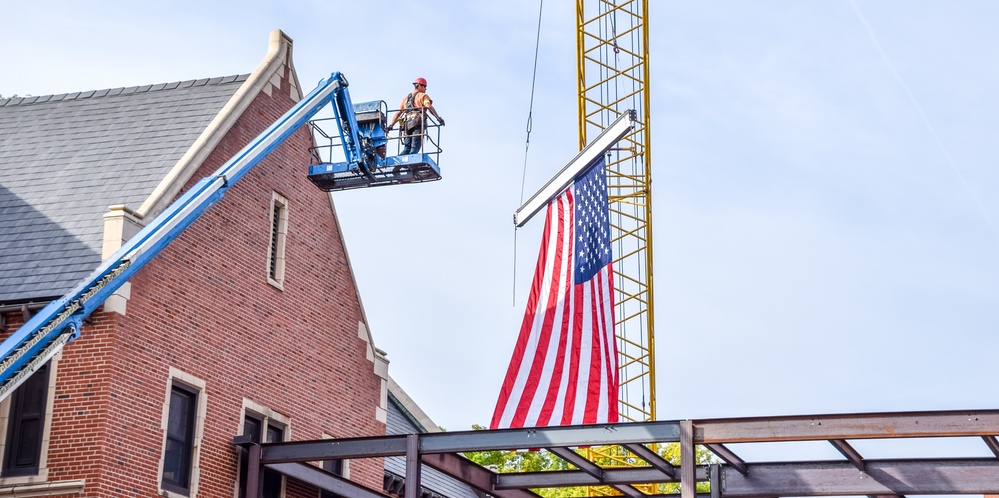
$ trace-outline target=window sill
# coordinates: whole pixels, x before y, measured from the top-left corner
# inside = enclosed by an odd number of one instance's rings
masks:
[[[53,496],[82,493],[84,489],[85,480],[81,479],[79,480],[35,483],[13,484],[0,484],[0,497],[14,497],[19,498]]]
[[[189,498],[193,495],[184,494],[173,491],[167,490],[160,488],[161,496],[167,498]]]
[[[268,277],[268,283],[279,290],[283,291],[283,280],[279,281],[274,279],[275,278]]]

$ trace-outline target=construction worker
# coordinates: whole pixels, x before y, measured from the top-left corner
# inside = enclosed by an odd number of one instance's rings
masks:
[[[391,130],[401,119],[402,148],[401,155],[418,153],[421,149],[424,129],[423,117],[425,112],[430,112],[443,127],[445,123],[432,105],[432,100],[426,93],[427,82],[422,76],[413,82],[414,90],[405,97],[388,125],[387,130]]]

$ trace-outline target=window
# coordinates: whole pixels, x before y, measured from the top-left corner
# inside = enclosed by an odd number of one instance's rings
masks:
[[[197,493],[199,469],[198,457],[203,433],[203,427],[207,409],[206,382],[171,366],[165,394],[161,428],[164,434],[160,465],[160,491],[162,496],[177,497],[194,497]]]
[[[50,364],[46,363],[25,381],[11,394],[8,415],[3,460],[2,477],[29,476],[38,476],[42,466],[43,454],[43,444],[48,401]]]
[[[282,487],[282,476],[279,472],[268,469],[265,469],[263,475],[263,498],[280,498]],[[277,442],[284,441],[284,429],[272,425],[268,425],[267,430],[267,437],[266,442]]]
[[[161,485],[163,489],[189,496],[190,490],[193,453],[195,442],[197,403],[198,393],[180,384],[174,384],[171,391],[169,406]]]
[[[287,419],[278,414],[259,406],[254,405],[245,411],[242,434],[250,436],[251,441],[258,443],[279,442],[287,440]],[[281,473],[266,468],[262,474],[263,498],[281,498],[284,481]],[[248,459],[245,450],[240,453],[238,489],[238,498],[246,498]],[[253,404],[245,400],[243,404]]]
[[[343,477],[347,477],[347,470],[346,461],[341,459],[337,459],[333,460],[324,460],[322,463],[322,469],[335,475]],[[321,490],[320,493],[320,498],[343,498],[342,496],[332,492]]]
[[[268,261],[268,281],[273,285],[279,288],[283,288],[285,273],[285,255],[286,237],[288,230],[288,201],[277,193],[272,193],[271,225]]]

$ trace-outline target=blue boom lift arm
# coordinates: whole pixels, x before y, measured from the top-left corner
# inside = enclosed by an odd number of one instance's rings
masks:
[[[83,320],[93,312],[132,276],[223,196],[226,191],[294,132],[305,124],[325,106],[332,102],[345,155],[350,166],[346,169],[369,167],[364,164],[365,142],[371,143],[370,137],[361,134],[350,101],[346,78],[336,71],[327,79],[321,81],[317,87],[210,176],[203,178],[154,219],[66,295],[50,303],[32,317],[0,345],[0,401],[8,395],[66,344],[79,336]]]

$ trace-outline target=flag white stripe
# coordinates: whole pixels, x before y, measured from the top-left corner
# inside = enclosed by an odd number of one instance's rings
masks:
[[[557,267],[559,272],[559,288],[555,290],[555,294],[559,298],[553,303],[554,309],[548,310],[547,304],[552,296],[546,293],[544,301],[539,303],[539,314],[551,313],[551,331],[549,343],[549,348],[546,353],[543,374],[539,382],[539,386],[535,393],[524,425],[536,426],[547,397],[555,362],[558,356],[561,337],[559,324],[564,320],[565,293],[561,291],[566,285],[571,285],[572,275],[572,204],[567,194],[558,198],[558,202],[563,214],[556,221],[560,230],[555,230],[551,233],[555,243],[561,246],[561,259],[557,258],[554,252],[549,255],[548,266]],[[540,322],[535,330],[543,330]]]

